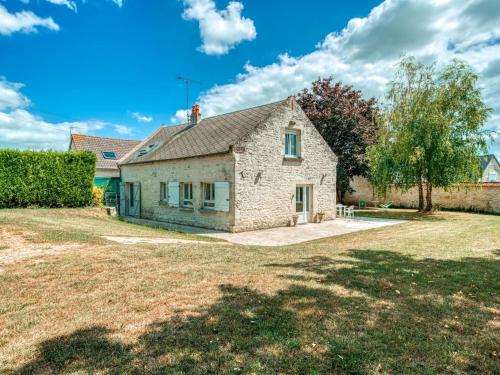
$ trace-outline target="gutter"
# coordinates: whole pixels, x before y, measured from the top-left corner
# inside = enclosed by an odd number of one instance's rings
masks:
[[[165,159],[152,160],[144,161],[130,162],[122,164],[119,164],[119,168],[121,172],[121,166],[132,165],[150,164],[158,162],[162,162],[175,161],[206,157],[211,156],[215,156],[219,155],[220,156],[230,154],[232,153],[232,146],[230,146],[228,150],[228,151],[221,152],[217,152],[208,154],[197,155],[184,157]]]

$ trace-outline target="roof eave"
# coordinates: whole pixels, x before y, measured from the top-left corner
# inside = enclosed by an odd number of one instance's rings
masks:
[[[223,155],[231,154],[232,153],[231,146],[227,151],[210,153],[199,155],[183,157],[176,158],[162,159],[155,160],[141,161],[130,161],[126,163],[118,163],[118,167],[120,167],[130,165],[153,164],[151,163],[162,162],[175,161],[206,157],[210,156]]]

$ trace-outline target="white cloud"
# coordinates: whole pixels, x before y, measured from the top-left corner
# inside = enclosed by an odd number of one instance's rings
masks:
[[[119,134],[124,135],[129,135],[133,134],[133,129],[124,125],[113,125],[114,130]]]
[[[8,82],[4,77],[0,77],[0,111],[9,109],[18,108],[23,108],[29,105],[30,103],[29,99],[20,93],[20,89],[24,86],[19,83],[12,83]]]
[[[74,129],[75,132],[82,133],[92,132],[106,128],[110,128],[120,134],[131,134],[133,130],[123,125],[118,125],[107,122],[93,120],[83,121],[52,123],[44,120],[28,111],[27,108],[30,104],[29,99],[23,95],[20,91],[23,85],[19,83],[11,83],[0,77],[0,148],[36,149],[35,150],[45,149],[64,150],[68,148],[69,144],[69,137],[70,129]]]
[[[243,17],[241,13],[244,7],[241,2],[231,1],[224,10],[217,10],[214,0],[183,0],[184,4],[186,8],[182,16],[186,20],[197,20],[199,24],[200,35],[203,43],[199,49],[203,52],[210,55],[221,55],[226,53],[242,41],[255,39],[256,35],[256,31],[253,20]]]
[[[487,126],[495,128],[500,118],[500,34],[500,0],[465,0],[460,2],[436,0],[388,0],[374,8],[367,17],[351,19],[343,30],[331,33],[324,38],[311,53],[301,56],[280,55],[275,63],[257,68],[248,63],[244,66],[244,71],[236,76],[234,83],[214,86],[199,97],[202,109],[207,116],[282,99],[289,95],[295,94],[320,76],[330,76],[361,89],[366,96],[384,97],[387,82],[391,79],[394,65],[402,54],[412,54],[425,63],[435,60],[442,64],[455,57],[463,59],[482,75],[480,83],[484,90],[485,101],[494,109],[494,115]],[[498,141],[492,148],[500,155],[500,147]]]
[[[65,150],[69,145],[69,133],[71,128],[80,133],[86,133],[104,128],[105,123],[94,121],[52,123],[47,122],[24,109],[16,109],[9,112],[0,112],[0,148],[7,148],[32,149],[38,150],[43,149]]]
[[[149,123],[153,121],[153,117],[144,115],[138,112],[131,112],[131,116],[135,119],[140,122],[147,123]]]
[[[76,13],[77,13],[78,9],[77,2],[76,0],[44,0],[47,2],[56,5],[64,6]],[[117,5],[121,8],[123,5],[123,0],[113,0],[111,1]],[[19,0],[24,4],[30,4],[30,0]],[[85,4],[87,0],[81,0],[82,3]],[[4,0],[0,0],[1,1],[6,1]]]
[[[182,109],[178,110],[177,110],[174,116],[170,118],[170,122],[173,124],[181,123],[185,123],[187,120],[188,112],[189,114],[188,110]]]
[[[4,6],[0,5],[0,35],[10,35],[15,32],[32,33],[37,32],[39,27],[44,27],[58,32],[59,27],[51,17],[46,18],[42,18],[30,11],[22,11],[15,13],[10,13]]]
[[[57,5],[61,5],[65,6],[71,10],[75,12],[77,12],[77,6],[75,2],[74,1],[66,0],[45,0],[48,2]]]

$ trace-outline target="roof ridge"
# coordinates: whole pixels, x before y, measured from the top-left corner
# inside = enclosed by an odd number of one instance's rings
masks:
[[[70,137],[77,136],[92,138],[106,139],[113,140],[121,141],[138,142],[142,142],[142,140],[128,139],[120,138],[106,137],[90,135],[77,133],[72,133]]]
[[[170,128],[184,126],[189,125],[186,123],[181,123],[183,124],[169,125],[162,124],[161,123],[160,128]]]
[[[236,113],[254,109],[267,106],[275,105],[286,101],[289,98],[284,98],[286,99],[279,100],[274,102],[258,105],[251,107],[244,108],[237,110],[222,113],[204,118],[200,119],[200,123],[205,120],[211,119],[222,116]],[[160,125],[163,126],[168,127],[172,126],[176,126],[189,125],[186,123],[181,123],[183,124],[169,125]]]

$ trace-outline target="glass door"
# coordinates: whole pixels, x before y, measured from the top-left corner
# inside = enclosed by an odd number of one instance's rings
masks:
[[[296,201],[295,205],[296,213],[299,217],[298,218],[298,223],[303,224],[308,222],[309,214],[309,204],[310,190],[309,186],[300,185],[296,187]]]

